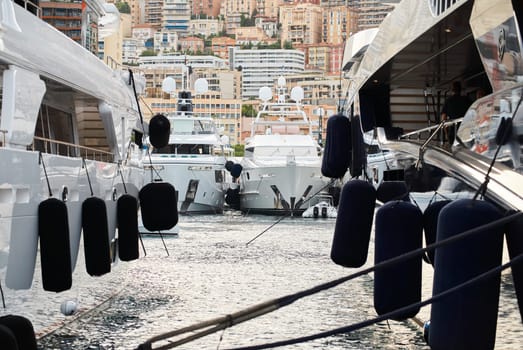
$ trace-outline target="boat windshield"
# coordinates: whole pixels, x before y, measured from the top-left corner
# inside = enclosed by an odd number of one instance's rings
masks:
[[[153,149],[153,153],[160,154],[165,154],[186,155],[209,155],[213,154],[213,146],[209,144],[170,144],[164,147],[156,149]]]
[[[210,120],[206,120],[189,118],[187,119],[172,119],[170,120],[172,132],[178,134],[212,134],[216,132],[214,121]]]

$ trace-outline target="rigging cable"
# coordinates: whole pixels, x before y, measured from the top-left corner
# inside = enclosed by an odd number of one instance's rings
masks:
[[[169,349],[257,317],[289,305],[300,299],[337,286],[343,283],[375,271],[421,255],[430,250],[445,246],[478,233],[506,224],[522,217],[523,212],[515,212],[493,222],[471,229],[429,245],[424,248],[420,248],[381,262],[372,266],[343,277],[329,281],[305,290],[261,303],[228,315],[206,321],[162,334],[151,338],[137,348],[143,350],[153,349],[152,343],[168,339],[185,333],[203,329],[199,332],[154,349]],[[300,340],[288,340],[293,342],[287,344],[292,344],[320,338],[340,333],[344,333],[365,327],[416,307],[424,306],[442,298],[447,295],[500,271],[523,259],[521,254],[509,262],[495,268],[472,279],[417,304],[410,305],[383,315],[377,318],[359,323],[332,331],[324,332],[311,336],[298,338]],[[281,342],[240,349],[260,349],[270,347],[286,345]]]
[[[130,68],[129,70],[129,82],[132,86],[135,99],[136,102],[142,128],[143,133],[145,136],[145,125],[142,114],[139,101],[138,94],[137,94],[135,82],[132,70]],[[161,182],[163,180],[162,179],[159,173],[156,168],[152,165],[151,152],[149,151],[149,147],[147,147],[147,153],[149,160],[150,167],[151,173],[151,182],[153,182],[153,174],[156,173]],[[146,105],[151,112],[152,112],[150,108]]]

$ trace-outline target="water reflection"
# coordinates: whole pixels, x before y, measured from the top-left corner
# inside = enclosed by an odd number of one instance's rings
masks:
[[[330,259],[330,247],[335,221],[331,219],[286,219],[248,246],[247,242],[275,221],[273,216],[216,216],[182,217],[180,237],[165,239],[171,256],[167,256],[160,238],[144,238],[147,256],[129,264],[126,288],[113,302],[98,312],[77,321],[39,342],[41,349],[133,349],[151,336],[237,311],[270,299],[293,293],[348,274],[354,271],[333,264]],[[287,307],[180,347],[182,349],[223,349],[283,340],[337,328],[375,317],[372,292],[373,288],[372,276],[365,276],[327,291],[302,299]],[[282,348],[290,349],[427,349],[421,329],[413,321],[399,322],[390,321],[380,323],[358,331]],[[514,349],[514,344],[521,341],[523,333],[509,278],[504,274],[500,316],[504,317],[499,323],[502,328],[498,335],[499,349]],[[424,282],[424,297],[430,296],[431,277],[430,273]],[[427,310],[423,308],[419,318],[426,320]],[[371,250],[366,267],[374,260]]]

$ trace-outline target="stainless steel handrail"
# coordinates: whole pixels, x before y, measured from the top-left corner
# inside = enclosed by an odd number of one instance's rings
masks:
[[[48,138],[39,137],[35,136],[34,140],[42,141],[44,150],[40,150],[46,153],[54,153],[59,154],[60,146],[64,146],[67,152],[63,155],[70,156],[75,156],[79,157],[82,156],[87,159],[111,162],[114,161],[114,153],[94,148],[57,140],[53,140]],[[35,143],[34,141],[30,148],[34,151],[36,150]],[[55,152],[52,152],[52,145],[56,146]]]

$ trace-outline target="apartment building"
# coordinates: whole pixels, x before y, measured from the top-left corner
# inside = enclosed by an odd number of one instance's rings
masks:
[[[221,15],[228,16],[234,14],[243,14],[249,17],[253,14],[253,12],[256,8],[256,0],[222,0],[221,7]]]
[[[204,49],[204,40],[200,38],[192,36],[193,37],[189,37],[181,38],[178,41],[178,51],[186,53],[203,53]]]
[[[269,17],[265,16],[257,15],[255,19],[255,26],[262,29],[268,37],[273,38],[279,33],[278,26],[278,22],[277,17]]]
[[[229,63],[229,67],[241,71],[242,75],[242,99],[257,98],[260,87],[272,86],[274,82],[279,76],[303,72],[304,71],[305,59],[303,51],[298,50],[280,49],[266,49],[244,50],[235,48],[231,48]]]
[[[179,40],[178,35],[176,32],[168,30],[162,30],[154,32],[153,37],[153,45],[154,51],[158,54],[166,54],[178,51],[179,44]]]
[[[200,15],[206,15],[207,17],[218,18],[220,12],[221,0],[192,0],[192,14],[197,16]]]
[[[229,48],[231,47],[235,47],[236,45],[236,40],[229,37],[216,37],[211,39],[211,49],[214,55],[216,55],[226,60],[230,59],[229,58]]]
[[[194,74],[189,74],[190,70],[203,69],[221,70],[227,66],[225,60],[212,56],[167,55],[161,55],[157,56],[145,56],[139,57],[138,61],[140,70],[144,71],[146,80],[146,96],[149,98],[162,98],[164,94],[161,89],[162,83],[165,78],[169,76],[173,77],[176,82],[177,89],[182,89],[191,86],[196,78]]]
[[[218,93],[220,94],[221,98],[230,99],[241,99],[241,72],[234,70],[230,70],[227,68],[218,69],[202,68],[195,68],[193,71],[193,79],[203,78],[207,79],[209,92]]]
[[[126,0],[130,8],[131,22],[132,26],[135,26],[144,23],[145,17],[145,1],[143,0]]]
[[[236,45],[257,45],[262,43],[267,44],[271,44],[276,42],[276,39],[272,39],[266,35],[262,28],[256,27],[240,27],[235,29]]]
[[[160,30],[162,27],[162,13],[164,1],[162,0],[145,0],[144,4],[145,14],[144,23],[148,24],[157,30]]]
[[[321,42],[322,36],[322,9],[319,5],[309,4],[300,4],[284,5],[280,6],[279,18],[281,26],[281,31],[280,36],[282,42],[290,42],[294,44],[315,44]]]
[[[137,64],[139,56],[141,52],[140,48],[140,41],[131,37],[123,38],[122,43],[122,64]]]
[[[162,19],[162,29],[168,31],[173,31],[177,33],[179,37],[187,36],[189,33],[189,24],[191,17],[191,6],[189,0],[163,0]]]
[[[274,20],[277,20],[279,15],[279,7],[285,3],[285,1],[283,0],[256,0],[256,5],[257,15],[265,17],[270,18]]]
[[[220,19],[192,19],[189,23],[189,35],[200,35],[206,37],[212,35],[216,35],[220,33],[224,30],[224,26],[225,22]]]
[[[66,35],[73,40],[82,45],[82,5],[81,1],[68,2],[40,1],[41,13],[41,18],[48,23]]]
[[[322,7],[322,42],[334,45],[344,44],[345,39],[349,37],[352,31],[357,29],[357,22],[354,17],[354,15],[351,16],[354,12],[345,6],[338,6],[336,7]]]

